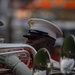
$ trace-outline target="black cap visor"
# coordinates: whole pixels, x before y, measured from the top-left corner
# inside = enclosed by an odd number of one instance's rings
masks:
[[[44,37],[49,37],[55,40],[55,39],[49,36],[48,33],[36,30],[29,30],[29,33],[25,35],[22,36],[24,37],[34,39],[36,39]]]
[[[44,36],[38,35],[35,33],[36,34],[29,33],[25,35],[22,36],[27,38],[30,39],[37,39],[42,37]]]
[[[4,25],[3,24],[0,20],[0,26]]]

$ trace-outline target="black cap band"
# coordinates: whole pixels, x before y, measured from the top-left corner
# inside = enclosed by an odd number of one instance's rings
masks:
[[[29,30],[29,33],[25,35],[23,35],[23,37],[30,38],[40,38],[46,36],[44,37],[49,37],[55,40],[55,39],[49,36],[48,33],[36,30]]]

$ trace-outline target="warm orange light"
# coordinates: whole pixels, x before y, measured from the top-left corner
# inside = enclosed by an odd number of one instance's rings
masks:
[[[65,8],[75,8],[75,1],[67,1],[65,4]]]
[[[63,0],[55,0],[57,4],[61,4]]]
[[[54,0],[57,5],[61,5],[63,2],[63,0]]]
[[[37,8],[39,7],[44,8],[57,8],[55,7],[61,8],[59,7],[66,8],[75,8],[75,0],[34,0],[35,2],[34,1],[34,6],[32,7]]]
[[[39,1],[38,4],[39,7],[48,8],[52,7],[52,3],[49,1]]]
[[[19,9],[17,9],[14,14],[15,17],[21,19],[31,17],[31,11],[27,10]]]

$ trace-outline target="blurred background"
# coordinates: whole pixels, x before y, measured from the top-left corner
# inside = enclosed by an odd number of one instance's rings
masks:
[[[67,35],[71,34],[75,35],[75,0],[0,0],[0,19],[4,24],[4,26],[0,27],[0,38],[5,38],[5,42],[10,42],[21,43],[25,43],[26,38],[23,37],[23,36],[25,33],[25,28],[27,27],[25,27],[27,24],[27,20],[32,17],[36,17],[45,19],[50,21],[54,23],[62,29],[63,33],[63,35],[64,39]]]

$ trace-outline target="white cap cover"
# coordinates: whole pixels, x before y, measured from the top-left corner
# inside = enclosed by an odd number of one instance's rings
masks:
[[[48,33],[49,36],[55,39],[62,36],[62,32],[61,29],[51,22],[48,21],[43,19],[37,18],[31,18],[31,20],[30,18],[28,22],[31,27],[30,29],[41,31]]]

